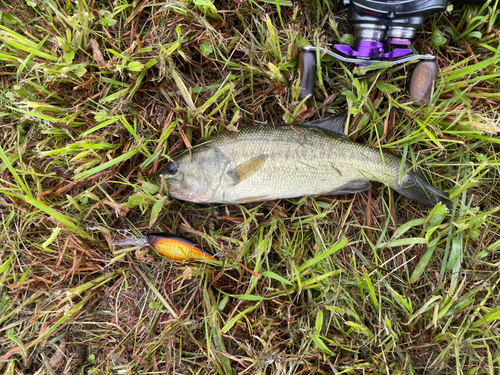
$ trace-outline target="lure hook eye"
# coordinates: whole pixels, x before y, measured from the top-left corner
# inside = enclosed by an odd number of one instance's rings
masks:
[[[147,235],[147,239],[150,245],[156,245],[158,241],[160,241],[165,238],[169,238],[165,236],[167,235],[161,234],[153,233]]]
[[[162,241],[166,239],[169,239],[173,237],[172,235],[164,233],[152,233],[146,235],[148,241],[150,245],[155,245]]]

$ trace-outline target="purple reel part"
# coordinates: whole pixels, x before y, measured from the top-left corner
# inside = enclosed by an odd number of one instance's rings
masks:
[[[364,64],[362,59],[371,59],[376,57],[380,59],[393,59],[410,54],[412,49],[404,48],[397,48],[385,54],[385,43],[378,41],[355,40],[354,49],[347,45],[335,45],[334,48],[338,51],[350,57],[356,57],[360,59],[359,64]],[[401,39],[392,39],[390,44],[409,45],[412,41]]]
[[[402,45],[411,45],[411,40],[405,39],[404,39],[391,38],[387,40],[388,45],[389,44]]]
[[[369,59],[374,57],[384,52],[384,43],[377,41],[372,41],[356,40],[353,50],[349,45],[335,45],[334,48],[343,53],[351,57],[356,57]]]

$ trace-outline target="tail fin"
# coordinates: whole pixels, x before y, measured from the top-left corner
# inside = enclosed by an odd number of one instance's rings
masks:
[[[433,207],[440,202],[447,207],[450,212],[452,208],[452,203],[449,198],[448,194],[430,185],[426,182],[425,178],[420,170],[412,170],[405,175],[400,183],[392,186],[397,192],[426,206]]]

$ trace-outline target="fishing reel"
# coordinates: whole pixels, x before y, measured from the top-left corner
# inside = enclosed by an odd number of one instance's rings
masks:
[[[347,20],[355,27],[357,38],[353,46],[338,44],[334,45],[333,51],[311,46],[304,46],[299,56],[299,68],[301,80],[301,90],[299,98],[303,99],[313,94],[316,69],[316,54],[319,49],[320,54],[325,53],[341,61],[361,65],[367,65],[383,61],[387,61],[397,64],[418,60],[410,79],[409,87],[410,95],[422,105],[428,105],[433,86],[437,76],[438,68],[433,55],[423,55],[415,54],[409,47],[416,31],[420,28],[425,20],[433,15],[444,11],[447,7],[447,0],[344,0],[344,4],[348,6]],[[483,4],[487,0],[460,0],[455,2],[470,4]]]

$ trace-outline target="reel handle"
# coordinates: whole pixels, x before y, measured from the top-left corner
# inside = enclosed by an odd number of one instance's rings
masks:
[[[303,49],[299,54],[298,61],[298,67],[300,74],[300,89],[299,100],[303,100],[305,98],[309,96],[308,100],[312,100],[314,90],[316,71],[316,51],[308,51]]]
[[[408,88],[409,94],[416,102],[422,106],[427,106],[430,104],[431,96],[437,76],[438,68],[437,63],[433,60],[421,60],[414,66],[411,74]]]

